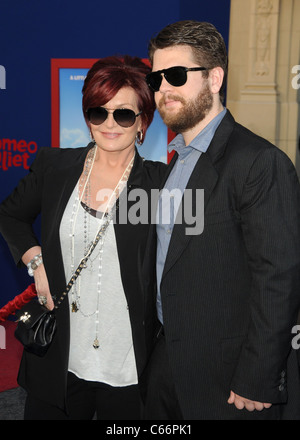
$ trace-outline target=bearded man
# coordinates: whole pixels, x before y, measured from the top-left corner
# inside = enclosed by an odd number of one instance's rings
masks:
[[[168,148],[176,151],[169,167],[164,187],[176,196],[170,199],[176,212],[167,225],[159,220],[152,230],[151,244],[157,242],[157,311],[159,322],[156,344],[148,368],[148,388],[144,418],[169,420],[218,419],[300,419],[300,403],[299,368],[296,351],[291,348],[292,329],[296,323],[300,305],[300,185],[294,166],[283,152],[236,122],[223,103],[227,72],[227,52],[223,38],[213,25],[189,20],[169,25],[150,41],[149,50],[152,71],[147,78],[148,85],[154,91],[157,108],[166,125],[178,134]],[[181,209],[186,202],[179,194],[204,188],[204,230],[197,234],[187,234],[187,224]],[[162,211],[169,209],[161,198],[158,207]],[[195,195],[189,199],[194,204],[198,201]]]

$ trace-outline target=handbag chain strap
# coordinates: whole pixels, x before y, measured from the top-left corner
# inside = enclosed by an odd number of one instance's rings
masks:
[[[76,270],[70,280],[61,296],[55,304],[54,309],[58,309],[58,308],[61,304],[67,295],[74,284],[76,280],[80,274],[83,268],[86,267],[86,263],[94,250],[100,239],[104,234],[108,226],[113,215],[111,212],[107,220],[101,226],[97,234],[95,239],[90,248],[88,253],[80,262]]]
[[[54,309],[58,309],[61,304],[69,292],[84,267],[86,267],[86,263],[88,259],[94,250],[100,239],[104,234],[114,214],[119,206],[119,199],[122,195],[122,191],[121,191],[117,200],[114,204],[105,222],[101,226],[97,234],[95,239],[90,248],[87,254],[83,258],[80,262],[76,270],[70,280],[61,296],[58,300],[54,305]],[[119,185],[123,178],[126,173],[130,171],[133,165],[134,155],[123,174],[118,184],[113,193],[114,195],[117,188],[120,190]],[[128,175],[126,180],[128,180]]]

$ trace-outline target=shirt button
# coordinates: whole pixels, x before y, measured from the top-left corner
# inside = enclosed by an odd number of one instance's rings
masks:
[[[181,159],[183,160],[180,160],[180,163],[183,164],[185,163],[185,160]]]

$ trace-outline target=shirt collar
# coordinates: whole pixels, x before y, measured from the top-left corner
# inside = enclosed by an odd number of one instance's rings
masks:
[[[174,150],[180,155],[180,153],[183,153],[183,149],[191,151],[191,149],[194,149],[204,153],[206,152],[209,146],[214,135],[216,130],[221,122],[227,111],[225,107],[222,112],[221,112],[200,132],[192,141],[187,147],[184,141],[183,135],[179,134],[169,143],[168,148],[169,153]]]

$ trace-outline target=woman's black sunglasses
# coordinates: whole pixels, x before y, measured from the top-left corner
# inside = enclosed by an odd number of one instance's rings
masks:
[[[87,110],[87,116],[89,121],[94,125],[99,125],[103,123],[108,117],[108,113],[112,112],[114,119],[119,125],[123,127],[128,128],[134,125],[136,119],[142,112],[135,114],[134,110],[128,109],[117,109],[113,111],[109,111],[103,107],[94,107],[96,108],[91,108]]]
[[[210,70],[204,67],[195,67],[189,68],[180,66],[176,66],[170,68],[157,71],[151,73],[146,76],[146,80],[149,87],[155,92],[159,91],[162,81],[162,74],[164,74],[165,79],[173,86],[178,87],[182,86],[186,83],[187,79],[187,71],[199,71]]]

